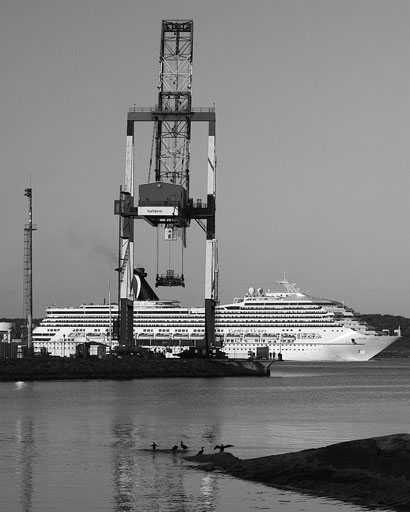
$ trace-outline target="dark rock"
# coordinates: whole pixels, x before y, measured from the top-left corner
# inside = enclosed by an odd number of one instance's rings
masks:
[[[228,453],[188,458],[189,460],[206,463],[206,470],[218,469],[240,478],[262,482],[272,486],[289,488],[317,495],[332,497],[371,507],[378,506],[401,511],[410,509],[410,434],[395,434],[387,436],[339,443],[322,448],[252,459],[241,460]]]

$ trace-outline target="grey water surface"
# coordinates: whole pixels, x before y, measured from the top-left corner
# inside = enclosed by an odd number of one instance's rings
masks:
[[[6,512],[132,512],[136,511],[171,512],[243,512],[254,511],[305,512],[360,511],[364,508],[334,500],[314,497],[236,479],[221,473],[209,473],[197,469],[184,460],[184,454],[193,456],[203,445],[206,453],[213,453],[216,443],[233,444],[229,451],[239,458],[250,458],[323,446],[342,441],[410,431],[410,360],[390,359],[358,363],[275,363],[270,378],[172,379],[127,380],[123,381],[98,380],[0,383],[0,510]],[[181,440],[189,447],[189,451],[173,454],[167,451]],[[153,452],[149,446],[155,441],[160,451]]]

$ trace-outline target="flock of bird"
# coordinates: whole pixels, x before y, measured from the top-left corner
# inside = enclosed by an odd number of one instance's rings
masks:
[[[180,448],[185,451],[189,449],[187,445],[182,442],[184,441],[180,441],[180,445],[174,445],[171,449],[172,453],[176,453],[179,448]],[[222,453],[227,448],[235,446],[230,444],[224,445],[225,444],[220,444],[215,446],[214,450],[219,450],[219,453]],[[159,445],[154,442],[150,445],[153,451],[155,452]],[[202,448],[198,451],[197,456],[203,455],[204,453],[204,447],[200,447]]]

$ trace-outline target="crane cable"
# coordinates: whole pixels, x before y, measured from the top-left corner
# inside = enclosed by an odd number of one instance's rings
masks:
[[[158,224],[157,229],[157,237],[156,258],[157,276],[159,276],[159,228],[160,226]],[[181,247],[181,273],[183,276],[184,270],[184,244],[182,240]],[[171,269],[171,243],[172,242],[168,241],[168,269]]]
[[[159,226],[157,226],[157,258],[157,278],[159,275]]]
[[[181,243],[181,274],[183,277],[184,273],[184,244],[185,232],[185,228],[182,228]]]

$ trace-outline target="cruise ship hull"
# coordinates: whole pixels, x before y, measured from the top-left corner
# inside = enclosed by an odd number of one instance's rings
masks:
[[[367,361],[397,340],[400,336],[361,334],[349,328],[338,328],[336,333],[319,328],[297,329],[297,333],[289,335],[289,329],[279,328],[267,332],[249,333],[248,329],[239,329],[224,328],[222,322],[217,322],[219,332],[217,344],[229,358],[239,359],[250,358],[282,359],[288,361],[307,361],[311,362],[330,361]],[[96,316],[79,308],[78,316],[74,316],[67,326],[68,313],[74,308],[59,308],[65,317],[64,322],[59,320],[54,309],[49,310],[49,314],[43,321],[41,326],[36,328],[33,334],[33,342],[36,352],[44,351],[56,356],[69,356],[75,354],[77,345],[87,342],[103,343],[107,346],[107,350],[112,349],[119,343],[110,336],[110,325],[109,316],[115,317],[117,313],[116,308],[108,314],[108,306],[93,306]],[[145,326],[150,315],[143,309],[144,321],[140,322],[138,308],[136,308],[135,323],[135,344],[156,353],[161,352],[167,357],[178,357],[181,352],[192,346],[204,346],[203,325],[201,315],[196,314],[196,323],[190,323],[185,317],[185,323],[168,324],[167,331],[160,327],[151,327],[148,333]],[[184,328],[180,325],[191,325]]]
[[[384,332],[376,332],[362,321],[360,315],[339,302],[315,298],[301,292],[288,282],[283,281],[287,291],[281,293],[250,289],[246,296],[234,300],[231,304],[217,306],[215,312],[215,348],[221,349],[229,358],[242,359],[280,359],[288,361],[368,361],[400,337],[399,329],[394,337]],[[160,353],[168,357],[177,357],[190,347],[203,347],[205,342],[205,319],[204,308],[184,308],[176,301],[146,300],[135,300],[134,305],[134,344],[156,353]],[[78,344],[87,342],[104,343],[110,350],[119,344],[113,340],[113,320],[118,317],[117,305],[94,305],[90,304],[72,308],[49,307],[46,317],[33,333],[34,350],[62,356],[74,355]]]
[[[281,359],[285,361],[304,362],[341,362],[368,361],[374,357],[400,337],[397,336],[371,336],[355,344],[338,342],[330,343],[316,343],[313,345],[308,345],[300,343],[277,345],[267,345],[271,359]],[[234,358],[249,357],[245,351],[236,349],[232,347],[225,347],[224,350],[228,357]],[[254,346],[250,346],[249,349],[254,351]]]

